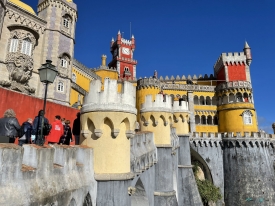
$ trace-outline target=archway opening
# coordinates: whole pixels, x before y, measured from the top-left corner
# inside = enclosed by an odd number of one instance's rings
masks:
[[[144,186],[142,182],[139,177],[139,179],[136,183],[135,188],[135,192],[132,194],[131,199],[131,206],[149,206],[149,202],[146,192],[144,188]]]

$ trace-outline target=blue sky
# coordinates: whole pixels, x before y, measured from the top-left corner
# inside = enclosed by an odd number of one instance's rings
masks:
[[[112,59],[109,51],[111,37],[116,37],[118,30],[122,31],[125,39],[130,37],[130,21],[132,34],[134,34],[136,41],[136,47],[134,58],[138,61],[137,70],[137,77],[152,76],[155,69],[160,76],[174,76],[208,74],[213,73],[213,66],[222,52],[241,52],[246,39],[252,49],[251,74],[255,105],[259,122],[259,127],[270,133],[272,132],[271,125],[275,120],[274,114],[275,92],[275,0],[176,0],[170,1],[158,0],[140,0],[94,1],[74,0],[78,7],[78,17],[76,33],[75,58],[90,68],[98,67],[101,63],[101,55],[106,53],[108,62]],[[37,0],[22,0],[29,4],[36,10]]]

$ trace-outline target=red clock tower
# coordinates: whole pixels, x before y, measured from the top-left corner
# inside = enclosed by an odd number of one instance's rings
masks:
[[[133,35],[132,34],[131,40],[124,39],[121,35],[120,30],[117,35],[117,40],[112,39],[110,51],[111,51],[113,57],[111,61],[108,65],[110,67],[116,68],[119,74],[119,78],[121,79],[125,78],[128,80],[132,80],[136,78],[136,67],[137,61],[133,59],[133,55],[135,47],[135,40]]]

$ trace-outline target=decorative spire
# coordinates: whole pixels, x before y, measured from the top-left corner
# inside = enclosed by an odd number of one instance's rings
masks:
[[[113,36],[111,41],[114,42],[114,39]]]
[[[245,43],[244,48],[246,49],[250,48],[246,40]]]
[[[119,29],[118,34],[119,36],[121,34]]]
[[[132,39],[134,39],[134,35],[132,33]]]

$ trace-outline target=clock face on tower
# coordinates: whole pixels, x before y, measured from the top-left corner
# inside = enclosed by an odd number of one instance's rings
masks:
[[[130,49],[128,48],[122,47],[122,53],[126,55],[130,55]]]

